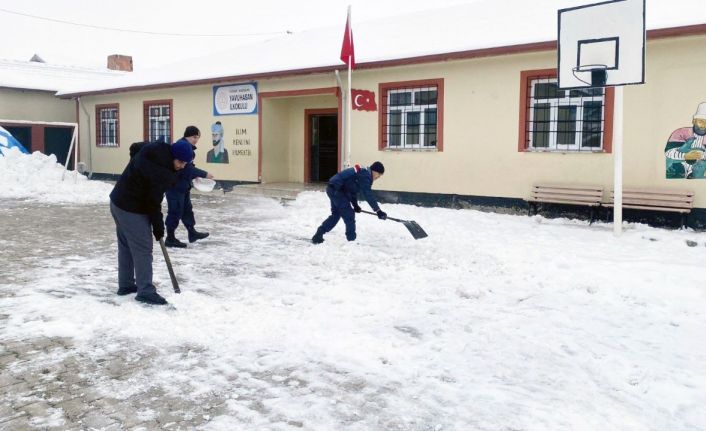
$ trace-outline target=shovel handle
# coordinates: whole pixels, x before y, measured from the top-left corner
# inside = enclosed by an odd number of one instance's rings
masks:
[[[164,242],[164,241],[161,237],[159,241],[161,247],[168,270],[172,284],[174,292],[177,293],[181,293],[179,285],[177,280],[167,251]]]
[[[406,220],[404,220],[393,218],[388,216],[387,218],[386,216],[386,220],[390,220],[398,222],[406,222]],[[361,210],[362,213],[364,213],[377,216],[377,213],[364,210]]]

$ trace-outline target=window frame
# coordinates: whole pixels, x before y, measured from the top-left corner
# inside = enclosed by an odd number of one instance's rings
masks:
[[[444,78],[434,79],[380,83],[378,90],[379,99],[378,104],[379,108],[378,117],[378,150],[383,151],[406,151],[439,152],[443,151],[443,127],[444,95]],[[425,110],[421,107],[413,104],[415,91],[434,88],[437,92],[436,111],[436,146],[424,146],[423,141],[424,126],[420,120],[419,142],[412,147],[393,147],[389,146],[389,139],[388,130],[390,114],[388,92],[412,92],[411,103],[407,109],[403,108],[395,109],[402,113],[399,127],[405,127],[407,114],[413,112],[419,112],[421,118]],[[402,140],[407,133],[401,133]]]
[[[120,114],[119,103],[112,103],[110,104],[99,104],[95,105],[96,136],[96,147],[105,148],[120,148]],[[102,125],[103,124],[101,116],[101,112],[108,109],[116,109],[115,128],[115,144],[108,144],[101,142],[102,137],[105,136],[103,132]]]
[[[167,105],[169,108],[169,139],[169,144],[174,142],[173,124],[174,118],[173,99],[162,99],[158,100],[149,100],[143,101],[143,113],[142,117],[143,121],[143,141],[153,141],[149,139],[150,125],[150,108],[156,106]]]
[[[531,127],[533,112],[532,108],[533,87],[532,82],[538,79],[557,79],[557,69],[523,70],[520,75],[519,121],[518,134],[518,152],[527,152],[572,153],[582,154],[605,153],[612,153],[613,126],[614,114],[614,87],[604,87],[603,129],[602,144],[601,149],[581,149],[580,144],[577,143],[575,148],[540,148],[532,147],[533,138]],[[583,111],[584,106],[577,106],[576,116]],[[577,126],[574,132],[578,138],[582,132]],[[577,105],[561,105],[565,106],[575,106]],[[549,98],[547,103],[552,103]]]

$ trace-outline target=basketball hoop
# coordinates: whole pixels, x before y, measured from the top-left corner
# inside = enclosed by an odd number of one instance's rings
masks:
[[[607,72],[608,66],[604,64],[590,64],[588,65],[584,65],[572,68],[572,72],[575,78],[591,87],[605,87],[607,80]],[[590,81],[587,81],[588,75],[590,72]]]
[[[612,87],[645,83],[645,0],[621,0],[619,1],[606,1],[558,10],[559,39],[558,44],[558,86],[561,90],[595,87]]]
[[[622,227],[623,181],[623,160],[622,156],[623,134],[623,85],[645,84],[646,23],[645,18],[646,0],[616,0],[572,7],[558,10],[558,86],[560,90],[569,90],[596,87],[614,87],[613,132],[612,148],[614,168],[613,178],[614,192],[614,206],[613,229],[616,236],[620,235]]]

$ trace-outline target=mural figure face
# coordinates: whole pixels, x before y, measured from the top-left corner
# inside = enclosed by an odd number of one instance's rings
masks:
[[[212,140],[212,144],[215,148],[223,143],[224,133],[224,129],[220,122],[217,122],[211,125]]]
[[[706,135],[706,119],[695,118],[693,121],[693,129],[694,133],[701,136]]]
[[[212,140],[213,146],[218,146],[221,141],[223,137],[223,133],[221,132],[213,132],[212,135]]]

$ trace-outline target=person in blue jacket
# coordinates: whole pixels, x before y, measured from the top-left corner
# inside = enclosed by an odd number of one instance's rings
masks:
[[[188,245],[178,240],[175,236],[175,231],[181,221],[187,230],[188,234],[188,240],[192,243],[198,240],[208,237],[209,233],[196,231],[195,226],[195,220],[190,195],[191,183],[194,178],[198,177],[211,179],[215,178],[211,174],[195,167],[194,163],[190,161],[178,174],[178,178],[176,184],[166,192],[166,196],[168,205],[168,213],[165,224],[167,231],[167,237],[164,244],[168,247],[175,247],[184,248]],[[181,143],[187,143],[192,150],[192,154],[197,149],[196,145],[200,137],[200,132],[198,128],[194,126],[189,126],[185,129],[184,136],[173,145]]]
[[[153,244],[151,238],[152,234],[158,242],[164,235],[164,225],[161,209],[161,204],[166,190],[174,185],[177,179],[177,172],[183,169],[193,159],[193,151],[190,145],[183,143],[172,145],[162,142],[136,143],[130,147],[131,159],[110,194],[110,210],[115,222],[118,242],[118,295],[137,294],[135,299],[142,302],[159,305],[168,303],[165,299],[158,294],[152,280]]]
[[[320,226],[311,240],[315,245],[324,242],[323,235],[333,229],[342,217],[346,227],[345,235],[348,241],[354,241],[356,237],[355,213],[360,213],[361,209],[358,203],[358,192],[362,193],[371,208],[376,212],[379,219],[383,220],[387,219],[387,214],[381,210],[371,190],[372,183],[383,175],[385,170],[381,162],[377,161],[367,168],[358,165],[345,169],[332,177],[329,181],[326,190],[331,203],[331,214]]]

